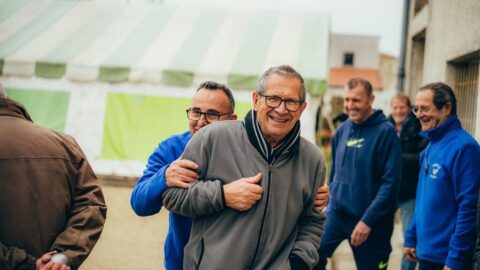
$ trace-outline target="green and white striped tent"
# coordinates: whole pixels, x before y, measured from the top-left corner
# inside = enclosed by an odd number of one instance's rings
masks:
[[[302,136],[313,140],[318,97],[325,91],[328,72],[329,16],[312,10],[239,7],[195,6],[184,4],[170,5],[93,1],[0,0],[0,80],[10,96],[25,104],[35,122],[73,135],[84,149],[95,169],[99,174],[138,175],[142,172],[146,159],[160,141],[171,135],[186,130],[188,126],[185,111],[198,84],[206,80],[213,80],[228,84],[233,90],[238,103],[237,113],[241,118],[251,106],[251,92],[255,87],[259,75],[270,66],[289,63],[305,77],[309,94],[307,110],[302,117]]]

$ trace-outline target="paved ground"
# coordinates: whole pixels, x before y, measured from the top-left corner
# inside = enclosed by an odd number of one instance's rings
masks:
[[[131,188],[124,187],[104,186],[103,190],[108,206],[108,211],[106,224],[101,237],[95,248],[87,260],[85,261],[80,270],[121,270],[125,269],[146,270],[158,270],[163,269],[163,247],[168,221],[168,215],[163,210],[160,214],[150,217],[137,217],[130,208],[129,200],[130,196]],[[330,267],[333,270],[354,270],[353,258],[348,244],[345,243],[339,247],[334,255],[333,262],[334,268]],[[388,270],[399,270],[400,266],[401,250],[402,246],[400,226],[397,223],[392,243],[394,250],[390,258]]]

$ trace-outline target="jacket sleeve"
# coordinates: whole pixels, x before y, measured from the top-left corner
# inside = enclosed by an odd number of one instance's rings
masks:
[[[208,170],[209,158],[210,154],[208,134],[204,133],[206,129],[202,129],[194,135],[187,145],[181,159],[187,159],[196,163],[199,167],[197,171],[200,180],[187,189],[177,188],[170,188],[163,192],[163,204],[169,211],[186,216],[194,217],[211,214],[225,209],[225,204],[223,190],[223,182],[219,180],[205,180],[206,171]]]
[[[71,208],[64,231],[60,233],[51,245],[51,250],[57,250],[62,252],[69,258],[71,269],[77,269],[90,253],[97,241],[103,229],[107,209],[99,182],[79,146],[75,143],[72,149],[76,151],[79,158],[76,166],[75,185]]]
[[[412,215],[412,217],[407,229],[405,233],[404,240],[404,247],[415,248],[416,248],[417,240],[416,230],[416,226],[415,211]]]
[[[474,270],[480,270],[480,201],[479,199],[477,206],[477,231],[476,244],[474,252]]]
[[[176,143],[170,138],[160,143],[151,156],[150,156],[143,174],[137,182],[132,192],[130,202],[132,208],[137,215],[142,216],[147,216],[155,214],[159,212],[162,206],[162,193],[168,189],[165,177],[165,172],[169,165],[179,157],[183,151],[184,146]]]
[[[298,224],[298,232],[295,244],[291,252],[291,256],[300,258],[309,268],[307,269],[311,269],[317,264],[319,259],[318,250],[320,245],[320,241],[323,234],[323,225],[326,217],[324,213],[315,211],[313,205],[318,188],[325,183],[326,174],[325,165],[323,158],[317,169],[316,178],[313,188],[312,196],[309,201],[309,203],[306,207],[304,213],[300,218]]]
[[[380,177],[379,189],[374,199],[367,209],[362,219],[368,226],[372,227],[377,224],[377,222],[384,219],[396,209],[396,203],[398,194],[398,187],[401,175],[401,154],[400,145],[397,137],[393,130],[387,130],[383,140],[379,142],[379,156],[378,160],[382,164],[378,164],[378,168]]]
[[[24,250],[16,247],[12,247],[6,246],[0,241],[0,269],[9,270],[18,269],[20,270],[35,269],[35,265],[36,259],[34,256],[30,255]]]
[[[453,188],[457,204],[457,213],[455,229],[449,243],[449,252],[445,264],[450,267],[456,269],[463,268],[466,261],[471,259],[471,249],[475,246],[477,205],[480,186],[480,169],[478,165],[478,160],[480,160],[480,146],[470,144],[461,149],[453,161],[452,173]]]

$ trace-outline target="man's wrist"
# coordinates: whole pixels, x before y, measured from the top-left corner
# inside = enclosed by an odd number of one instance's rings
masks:
[[[37,258],[27,254],[24,260],[19,263],[16,267],[15,269],[22,270],[27,270],[36,269],[36,262]]]

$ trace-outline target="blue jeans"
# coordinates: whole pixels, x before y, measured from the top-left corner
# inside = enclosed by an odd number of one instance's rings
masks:
[[[399,204],[400,214],[402,225],[402,229],[404,237],[409,226],[413,213],[415,206],[415,199],[411,199],[406,201]],[[415,270],[416,264],[416,262],[408,261],[404,255],[402,258],[402,270]]]

